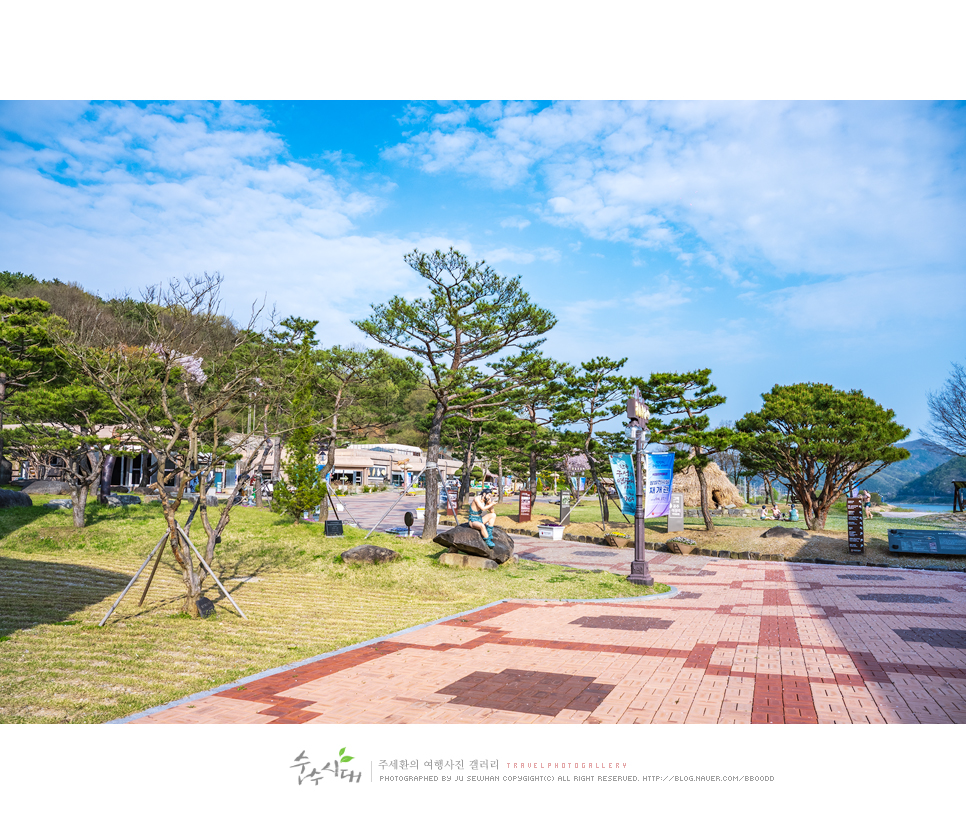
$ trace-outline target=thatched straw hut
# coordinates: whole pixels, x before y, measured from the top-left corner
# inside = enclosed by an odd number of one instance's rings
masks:
[[[710,462],[704,471],[705,478],[708,489],[709,507],[712,509],[731,506],[738,507],[744,507],[745,503],[739,491],[731,480],[714,462]],[[673,477],[672,492],[681,492],[684,496],[684,502],[687,507],[700,507],[700,487],[696,471],[693,466],[680,473],[676,472]]]

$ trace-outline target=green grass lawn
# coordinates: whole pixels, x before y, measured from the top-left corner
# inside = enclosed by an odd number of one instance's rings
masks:
[[[144,605],[138,608],[147,570],[102,629],[98,624],[165,531],[159,504],[113,509],[90,505],[88,527],[73,529],[70,511],[43,508],[44,498],[35,498],[35,507],[0,510],[0,723],[104,722],[268,669],[507,598],[586,599],[644,595],[667,587],[640,588],[613,574],[569,571],[561,567],[523,561],[487,571],[452,569],[438,563],[441,548],[418,540],[375,534],[368,541],[400,551],[401,560],[379,566],[345,565],[338,553],[361,542],[365,532],[348,527],[344,538],[326,538],[317,524],[295,525],[291,520],[254,508],[237,508],[216,554],[215,571],[248,619],[241,619],[209,578],[207,596],[216,602],[217,614],[207,619],[190,619],[181,613],[184,587],[170,551],[165,554]]]

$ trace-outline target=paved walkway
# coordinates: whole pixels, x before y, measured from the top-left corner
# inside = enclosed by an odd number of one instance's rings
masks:
[[[645,601],[599,602],[505,602],[270,673],[127,720],[140,723],[966,723],[966,575],[890,569],[727,560],[647,552],[654,579],[678,588],[676,595]],[[628,574],[632,551],[516,537],[517,552],[525,559]],[[364,506],[348,503],[357,519],[378,512],[375,500]]]

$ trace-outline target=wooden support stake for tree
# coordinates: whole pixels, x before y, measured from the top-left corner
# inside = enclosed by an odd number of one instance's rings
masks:
[[[143,571],[157,552],[169,538],[170,532],[167,530],[158,543],[148,556],[142,565],[127,586],[99,624],[101,628],[122,600],[126,594],[133,586]]]
[[[146,585],[139,602],[138,607],[142,606],[161,560],[164,550],[163,545],[159,551],[158,551],[156,560],[150,574]]]

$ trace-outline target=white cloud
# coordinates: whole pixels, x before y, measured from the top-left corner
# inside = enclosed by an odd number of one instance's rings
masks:
[[[453,131],[433,128],[417,134],[394,151],[430,172],[457,172],[486,178],[499,187],[538,180],[546,188],[542,214],[548,222],[580,229],[589,236],[688,255],[703,250],[716,259],[715,269],[733,284],[741,282],[740,261],[764,261],[779,273],[843,274],[902,266],[960,264],[966,253],[966,237],[960,232],[966,218],[966,182],[957,163],[964,149],[963,113],[953,106],[889,102],[841,103],[748,103],[680,102],[650,103],[577,102],[545,107],[489,105],[478,108]]]
[[[691,292],[691,288],[677,280],[673,280],[666,275],[662,275],[657,281],[658,285],[658,290],[650,292],[641,292],[634,295],[632,299],[635,304],[650,312],[667,311],[665,310],[689,303],[690,299],[687,295]]]
[[[523,217],[513,216],[505,219],[500,222],[500,226],[504,228],[514,228],[520,230],[522,230],[531,225],[531,221]]]
[[[923,274],[906,272],[853,275],[838,280],[792,287],[774,292],[762,299],[762,305],[797,329],[824,332],[852,333],[858,330],[866,337],[877,334],[900,341],[906,336],[923,337],[926,325],[966,320],[966,291],[963,286],[963,274],[949,273]]]
[[[562,258],[558,250],[549,247],[539,248],[531,251],[503,247],[485,251],[483,257],[487,263],[494,264],[504,262],[516,264],[528,264],[537,260],[555,262]]]
[[[278,159],[285,147],[254,107],[231,104],[97,105],[85,108],[75,105],[43,107],[14,103],[0,106],[0,125],[7,135],[0,144],[0,247],[5,253],[3,267],[31,272],[40,278],[79,282],[89,289],[109,295],[191,273],[219,271],[226,277],[226,302],[240,312],[268,293],[281,312],[326,320],[324,339],[360,337],[347,318],[368,310],[368,303],[419,282],[401,257],[416,246],[449,247],[451,240],[359,235],[356,222],[381,210],[383,199],[318,169]]]

